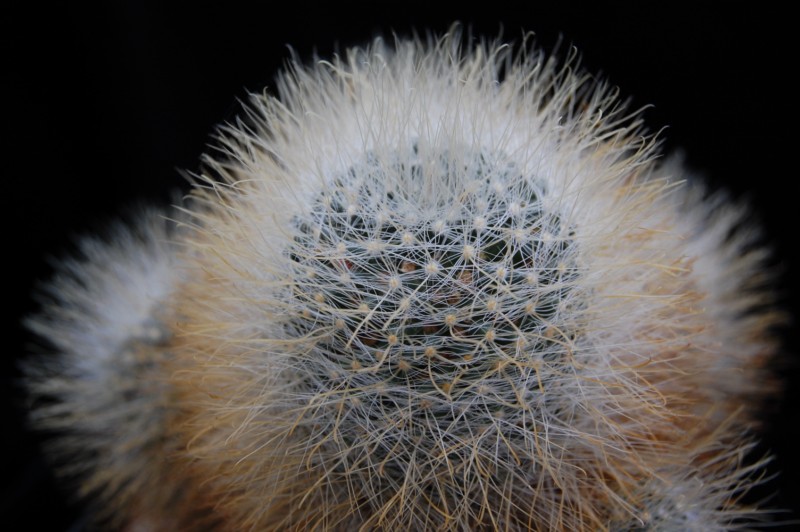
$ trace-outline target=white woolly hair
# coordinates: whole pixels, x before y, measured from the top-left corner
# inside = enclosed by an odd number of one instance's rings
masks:
[[[74,465],[83,474],[85,491],[99,493],[117,525],[248,530],[630,530],[727,530],[747,527],[769,515],[738,502],[758,477],[761,464],[745,464],[757,400],[772,389],[764,367],[775,347],[769,331],[781,318],[774,311],[757,230],[746,225],[744,210],[689,183],[679,160],[659,165],[657,143],[610,87],[581,72],[573,56],[561,66],[525,42],[519,49],[499,42],[463,46],[458,27],[441,39],[373,43],[306,68],[294,61],[278,82],[278,96],[254,95],[242,120],[221,128],[217,153],[205,157],[181,230],[167,238],[151,217],[109,246],[88,240],[85,261],[66,263],[67,278],[52,285],[59,303],[31,323],[63,353],[44,376],[34,376],[34,392],[51,401],[32,415],[46,427],[67,431],[55,444],[68,453],[89,448]]]
[[[117,225],[103,238],[86,238],[81,242],[79,257],[61,262],[59,274],[42,290],[43,312],[27,322],[31,330],[49,341],[59,356],[35,359],[26,366],[30,392],[36,403],[30,417],[33,425],[59,434],[46,448],[57,459],[60,473],[80,482],[77,495],[97,499],[96,511],[100,519],[117,526],[124,525],[130,516],[117,511],[119,507],[136,507],[146,504],[165,509],[178,494],[158,489],[169,468],[160,465],[171,451],[168,430],[171,414],[172,393],[163,370],[174,319],[169,303],[182,276],[175,246],[171,241],[174,224],[165,219],[162,212],[149,209],[138,217],[136,226]]]

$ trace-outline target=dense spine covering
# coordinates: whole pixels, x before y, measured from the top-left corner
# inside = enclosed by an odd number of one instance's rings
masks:
[[[514,56],[512,48],[495,42],[463,50],[458,32],[434,42],[399,41],[393,49],[380,42],[306,69],[296,64],[278,81],[279,98],[254,95],[244,120],[221,129],[218,155],[206,158],[182,228],[163,246],[164,235],[147,221],[145,244],[87,245],[88,262],[66,266],[76,280],[53,285],[61,304],[32,323],[64,353],[54,376],[33,375],[33,390],[51,403],[33,414],[44,426],[68,432],[55,443],[68,451],[83,444],[96,451],[80,463],[87,491],[100,492],[119,523],[243,530],[473,530],[725,530],[749,526],[762,513],[737,503],[759,466],[743,466],[753,422],[752,401],[766,392],[763,366],[774,347],[768,333],[776,321],[762,268],[766,255],[736,209],[688,184],[679,163],[657,164],[657,145],[611,89],[581,73],[572,59],[563,67],[530,48]],[[77,333],[94,352],[69,339]]]

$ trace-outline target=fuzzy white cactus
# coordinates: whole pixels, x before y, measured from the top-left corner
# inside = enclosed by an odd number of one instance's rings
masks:
[[[68,263],[65,278],[52,285],[56,304],[31,323],[63,353],[32,372],[31,388],[43,404],[32,415],[42,426],[66,432],[53,446],[81,475],[84,491],[96,493],[111,524],[131,527],[278,530],[556,530],[726,530],[746,526],[764,516],[738,503],[759,466],[745,466],[754,401],[770,389],[763,368],[774,347],[768,330],[776,323],[756,231],[744,223],[744,211],[689,184],[679,163],[659,164],[656,144],[610,88],[529,48],[517,55],[497,42],[463,50],[456,30],[439,41],[373,45],[306,69],[296,64],[279,80],[279,97],[253,96],[246,118],[222,129],[219,143],[174,230],[157,229],[152,217],[113,245],[86,244],[85,261]]]

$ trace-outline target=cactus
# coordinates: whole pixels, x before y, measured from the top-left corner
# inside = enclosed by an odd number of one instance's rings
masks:
[[[660,163],[657,142],[609,87],[581,73],[574,57],[561,66],[525,43],[518,54],[499,42],[462,49],[458,29],[438,40],[383,42],[307,68],[296,64],[278,80],[278,97],[254,95],[244,118],[220,129],[217,153],[206,158],[187,204],[168,216],[178,220],[165,230],[151,213],[134,229],[120,229],[115,244],[86,241],[83,260],[66,263],[65,276],[52,285],[53,304],[30,322],[62,354],[28,367],[36,425],[59,432],[51,449],[98,505],[98,519],[111,526],[161,529],[346,530],[726,530],[746,527],[770,515],[740,502],[764,464],[747,460],[757,402],[772,390],[766,364],[776,347],[769,333],[782,317],[773,308],[765,252],[742,207],[705,193],[674,158]]]

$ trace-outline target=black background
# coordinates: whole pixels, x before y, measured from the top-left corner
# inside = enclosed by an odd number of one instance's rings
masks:
[[[187,190],[179,170],[194,170],[218,123],[234,118],[246,93],[271,86],[291,47],[308,62],[316,51],[321,57],[393,32],[407,36],[412,28],[442,32],[458,19],[479,35],[494,37],[502,27],[506,38],[518,39],[523,29],[536,32],[538,44],[550,50],[562,35],[564,44],[577,46],[587,71],[600,73],[633,99],[633,107],[654,104],[644,114],[652,131],[668,128],[662,133],[667,151],[684,150],[688,164],[716,185],[749,200],[766,229],[784,275],[779,287],[785,309],[798,310],[798,266],[794,252],[798,205],[796,188],[797,124],[797,87],[789,78],[797,63],[790,46],[794,31],[788,14],[765,6],[701,10],[672,2],[657,6],[638,4],[588,7],[561,1],[558,6],[526,4],[523,9],[496,2],[474,8],[439,9],[435,3],[290,5],[226,2],[212,8],[154,2],[110,1],[95,9],[8,2],[0,10],[3,129],[0,166],[2,213],[6,247],[3,256],[6,311],[2,331],[12,341],[2,361],[3,452],[0,527],[8,529],[82,530],[80,507],[66,505],[66,492],[57,491],[38,454],[35,438],[24,429],[16,363],[27,353],[31,340],[19,325],[20,318],[36,309],[30,295],[35,283],[50,276],[49,258],[68,254],[77,235],[95,232],[139,202],[170,203],[176,190]],[[772,506],[800,509],[799,458],[797,335],[790,328],[784,335],[786,358],[777,368],[788,384],[784,399],[766,407],[763,451],[771,450],[776,457],[769,472],[783,472],[755,495],[775,494]]]

